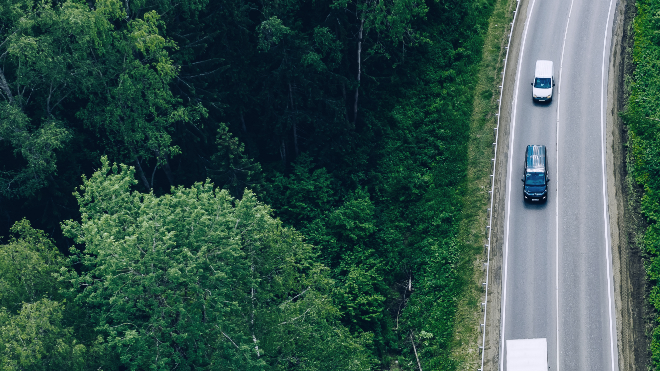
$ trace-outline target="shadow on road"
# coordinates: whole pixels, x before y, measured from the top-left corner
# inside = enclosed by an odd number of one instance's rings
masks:
[[[527,210],[544,210],[547,206],[547,201],[545,202],[527,202],[523,200],[522,202],[524,203],[524,208]]]
[[[552,100],[550,101],[539,102],[533,99],[531,99],[533,104],[535,107],[546,108],[550,108],[552,105]]]

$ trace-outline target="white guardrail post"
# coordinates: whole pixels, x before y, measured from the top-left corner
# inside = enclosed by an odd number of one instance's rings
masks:
[[[487,260],[485,264],[486,268],[486,280],[484,284],[485,288],[485,299],[482,304],[484,313],[483,322],[480,326],[482,334],[482,345],[478,347],[481,354],[481,366],[477,371],[483,371],[484,366],[485,348],[486,325],[487,311],[490,258],[492,227],[493,212],[494,192],[496,167],[500,119],[504,82],[505,81],[509,50],[515,24],[520,3],[520,0],[517,0],[516,8],[515,10],[508,41],[506,48],[507,51],[505,56],[502,74],[502,82],[500,86],[500,96],[498,100],[497,126],[494,131],[495,136],[494,147],[494,157],[492,160],[493,167],[491,177],[490,203],[489,214],[489,220],[487,228],[488,232],[487,243],[485,246],[487,250]]]

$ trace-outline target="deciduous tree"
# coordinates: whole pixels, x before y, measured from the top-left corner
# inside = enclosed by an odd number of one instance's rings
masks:
[[[82,216],[81,223],[70,221],[64,224],[64,231],[85,247],[76,254],[82,266],[82,272],[69,271],[68,275],[77,302],[90,311],[98,333],[105,339],[106,347],[117,354],[125,366],[130,368],[187,369],[206,367],[213,369],[288,369],[321,370],[332,364],[332,369],[349,370],[368,369],[372,361],[363,345],[366,339],[354,337],[337,322],[338,312],[329,295],[332,285],[327,269],[315,261],[311,246],[304,243],[301,235],[272,218],[270,209],[257,201],[252,192],[246,191],[241,200],[233,199],[226,190],[215,189],[211,183],[197,183],[192,188],[174,187],[170,194],[159,197],[130,190],[136,183],[133,167],[112,165],[104,158],[102,167],[89,179],[85,178],[77,196]]]

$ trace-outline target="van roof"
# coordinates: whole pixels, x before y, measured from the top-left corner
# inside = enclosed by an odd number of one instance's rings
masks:
[[[548,60],[537,60],[536,62],[535,77],[542,78],[549,78],[553,77],[553,62]]]
[[[543,145],[528,145],[527,150],[527,159],[526,157],[527,165],[527,171],[538,171],[542,172],[545,171],[545,165],[546,147]]]
[[[547,342],[546,338],[538,338],[536,339],[524,339],[506,340],[506,358],[508,371],[548,371],[547,356]]]

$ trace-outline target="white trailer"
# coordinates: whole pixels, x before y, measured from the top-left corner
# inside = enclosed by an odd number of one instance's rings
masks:
[[[545,338],[538,338],[536,339],[528,339],[506,340],[506,351],[507,371],[548,371],[547,354],[547,342]]]

